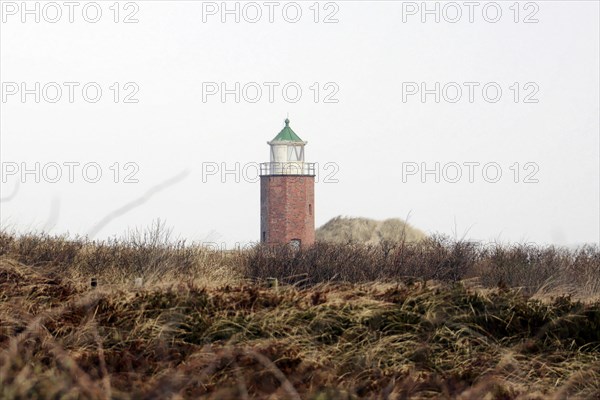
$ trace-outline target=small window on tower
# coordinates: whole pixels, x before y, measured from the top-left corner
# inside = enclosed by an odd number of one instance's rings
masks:
[[[266,233],[264,230],[262,233],[262,242],[266,242]]]
[[[309,215],[312,215],[312,204],[309,204],[309,208],[308,206],[309,210]]]
[[[299,239],[292,239],[290,242],[290,247],[294,250],[299,250],[301,246],[301,240]]]

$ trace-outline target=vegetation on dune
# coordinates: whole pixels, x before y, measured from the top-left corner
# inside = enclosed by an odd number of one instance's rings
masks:
[[[600,248],[591,245],[572,250],[550,246],[485,244],[451,240],[445,237],[434,236],[425,238],[417,242],[383,242],[373,245],[318,242],[312,247],[299,251],[286,246],[275,248],[259,246],[244,250],[223,251],[171,240],[169,233],[159,221],[146,231],[134,231],[123,238],[104,241],[92,241],[82,238],[71,239],[43,234],[15,235],[0,231],[0,256],[28,265],[53,271],[65,278],[81,282],[95,276],[103,285],[130,283],[136,278],[142,278],[145,283],[168,283],[182,279],[201,285],[214,286],[275,278],[286,284],[308,286],[326,282],[362,283],[373,282],[432,280],[443,282],[458,282],[464,280],[476,280],[479,285],[490,288],[499,286],[519,289],[523,294],[541,297],[567,294],[578,300],[600,299]]]
[[[246,251],[220,252],[170,241],[158,230],[108,242],[94,242],[41,235],[16,236],[0,232],[0,398],[210,398],[215,399],[272,398],[345,399],[373,398],[552,399],[600,399],[600,250],[591,246],[572,251],[553,248],[483,246],[431,237],[418,243],[389,243],[376,246],[321,244],[303,251],[259,247]],[[278,277],[280,285],[268,287],[266,278]],[[98,278],[98,288],[90,288],[91,277]],[[143,277],[142,288],[133,282]]]
[[[343,217],[339,216],[332,219],[316,230],[316,237],[318,241],[322,242],[344,244],[364,244],[375,245],[384,243],[389,244],[403,242],[417,242],[426,238],[425,234],[402,220],[397,218],[380,221],[366,218],[354,217]]]

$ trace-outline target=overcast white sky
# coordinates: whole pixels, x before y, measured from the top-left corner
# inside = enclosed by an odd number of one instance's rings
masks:
[[[381,219],[410,216],[409,223],[429,233],[457,234],[475,240],[523,241],[567,245],[599,242],[600,226],[599,2],[588,1],[478,2],[470,8],[464,3],[428,2],[429,10],[439,6],[439,24],[433,14],[422,14],[422,2],[363,1],[246,3],[237,1],[239,16],[223,13],[222,2],[180,1],[91,2],[79,2],[71,9],[62,2],[26,2],[32,11],[38,3],[39,15],[23,13],[21,2],[1,1],[0,56],[2,95],[0,106],[0,155],[2,163],[0,222],[19,231],[49,229],[53,233],[87,234],[107,215],[151,191],[147,200],[107,223],[95,234],[98,239],[121,234],[131,227],[143,227],[160,217],[181,237],[192,241],[247,242],[259,239],[259,185],[253,163],[269,161],[268,141],[279,132],[288,113],[293,130],[307,142],[306,160],[319,163],[315,210],[317,227],[338,214]],[[202,174],[216,166],[234,171],[239,162],[239,177]],[[102,170],[102,177],[95,184],[93,168],[83,177],[82,165],[91,163]],[[152,191],[154,187],[187,170],[188,174],[175,184]],[[23,175],[23,167],[33,169],[40,162],[40,183],[33,174]],[[221,93],[209,94],[223,83],[233,92],[221,99]],[[422,167],[434,170],[439,162],[439,183],[433,173],[421,176]],[[76,162],[72,184],[68,176],[70,162]],[[422,82],[431,93],[422,100],[420,91]],[[62,178],[53,184],[57,165],[61,166]],[[40,102],[35,103],[36,82],[40,82]],[[457,164],[464,175],[454,184]],[[239,103],[235,98],[235,82],[240,82]],[[130,171],[138,183],[124,183]],[[436,81],[439,85],[440,102],[435,102]],[[103,92],[94,104],[96,86]],[[473,182],[469,182],[469,165],[473,165]],[[453,104],[459,86],[463,95]],[[493,184],[498,167],[503,175]],[[69,84],[73,89],[73,102],[69,102]],[[228,2],[228,9],[235,10],[236,2]],[[298,86],[303,94],[294,101]],[[87,84],[87,101],[81,89]],[[298,7],[302,14],[294,24]],[[21,98],[23,88],[32,91]],[[256,86],[263,92],[257,100]]]

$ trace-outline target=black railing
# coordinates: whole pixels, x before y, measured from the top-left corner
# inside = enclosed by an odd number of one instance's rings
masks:
[[[315,176],[315,163],[299,162],[267,162],[260,164],[260,175],[310,175]]]

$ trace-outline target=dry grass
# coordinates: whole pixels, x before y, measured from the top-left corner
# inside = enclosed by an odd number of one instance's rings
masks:
[[[221,253],[182,243],[171,243],[157,231],[146,236],[139,232],[125,239],[99,243],[40,235],[17,236],[0,233],[0,398],[89,398],[93,399],[180,398],[241,399],[245,398],[376,399],[438,398],[485,399],[600,399],[600,303],[598,299],[600,268],[599,249],[587,247],[574,251],[552,248],[480,246],[433,238],[417,244],[400,243],[375,246],[322,244],[301,252],[260,247],[247,251]],[[268,288],[263,282],[267,276],[280,277],[280,287]],[[144,287],[133,286],[135,277],[144,277]],[[88,285],[93,276],[100,282],[95,290]]]
[[[600,297],[600,252],[597,247],[587,246],[574,250],[551,247],[540,247],[520,245],[508,246],[488,246],[467,242],[455,242],[446,238],[432,237],[416,243],[390,243],[373,246],[356,244],[338,245],[318,242],[314,247],[298,252],[286,247],[274,248],[257,247],[247,255],[245,273],[252,278],[278,277],[283,282],[294,285],[312,285],[324,282],[350,282],[355,283],[401,281],[409,282],[433,280],[452,283],[467,280],[475,280],[483,287],[492,288],[497,287],[514,288],[527,295],[536,295],[540,298],[568,294],[577,300],[592,301]]]

